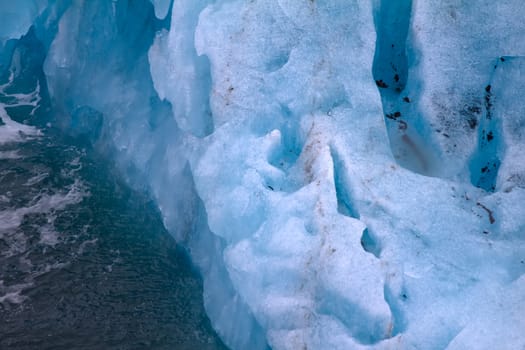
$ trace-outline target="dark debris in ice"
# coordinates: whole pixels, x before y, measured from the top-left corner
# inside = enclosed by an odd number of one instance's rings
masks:
[[[384,81],[380,79],[381,80],[377,80],[375,81],[377,86],[380,88],[388,88],[388,86]]]

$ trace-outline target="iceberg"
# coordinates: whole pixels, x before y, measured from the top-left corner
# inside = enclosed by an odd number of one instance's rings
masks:
[[[522,100],[525,48],[523,18],[525,10],[518,0],[503,3],[481,0],[476,3],[397,1],[174,0],[52,1],[22,2],[1,9],[18,28],[0,25],[1,37],[16,40],[31,27],[45,57],[42,68],[46,87],[41,90],[52,106],[50,120],[65,132],[90,144],[119,168],[124,179],[154,197],[168,230],[187,251],[203,278],[205,309],[217,333],[231,349],[519,349],[525,347],[525,158],[525,108]],[[1,56],[11,58],[0,77],[23,71],[12,50],[3,49]]]

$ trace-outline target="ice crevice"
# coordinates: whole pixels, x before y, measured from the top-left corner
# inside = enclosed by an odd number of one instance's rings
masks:
[[[490,81],[484,86],[484,98],[483,111],[478,128],[478,143],[470,163],[471,182],[475,186],[482,188],[487,191],[494,192],[496,187],[496,180],[500,164],[501,147],[504,143],[500,136],[498,116],[493,117],[494,109],[493,83]],[[498,58],[494,66],[494,74],[497,74],[498,64],[505,62]]]
[[[392,1],[383,0],[374,2],[374,22],[377,35],[374,59],[372,70],[374,79],[381,96],[383,111],[392,153],[398,164],[413,171],[424,174],[431,174],[430,155],[421,137],[422,131],[417,123],[412,123],[409,114],[414,112],[407,109],[406,106],[418,98],[414,93],[409,95],[405,89],[408,80],[409,68],[409,58],[407,54],[407,39],[410,28],[410,23],[412,7],[412,0]]]
[[[509,109],[510,99],[517,97],[511,91],[511,89],[522,89],[519,71],[523,64],[523,56],[501,56],[494,60],[493,72],[484,88],[484,102],[483,115],[479,126],[477,147],[470,161],[471,180],[474,185],[490,192],[494,192],[497,188],[503,189],[499,186],[504,186],[504,191],[509,191],[516,185],[523,187],[523,171],[520,166],[515,166],[515,170],[510,174],[505,172],[509,167],[508,163],[503,166],[504,171],[500,176],[499,172],[502,160],[507,159],[507,152],[516,152],[516,146],[521,144],[521,132],[523,124],[522,111],[518,108]]]
[[[332,147],[331,150],[331,155],[334,166],[334,182],[336,193],[339,213],[356,219],[360,219],[360,215],[356,210],[352,197],[351,190],[347,176],[347,174],[351,173],[349,169],[347,169],[337,153]],[[377,258],[380,258],[381,249],[380,245],[375,236],[367,226],[363,231],[360,242],[364,250],[372,254]]]

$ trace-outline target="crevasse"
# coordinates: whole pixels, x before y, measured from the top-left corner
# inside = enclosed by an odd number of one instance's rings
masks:
[[[25,1],[12,5],[0,4],[1,13],[21,20],[0,26],[2,79],[23,74],[25,65],[15,40],[31,30],[45,59],[42,66],[56,125],[74,136],[85,136],[102,154],[115,161],[129,182],[152,193],[168,229],[187,250],[203,277],[205,307],[215,329],[231,349],[324,349],[512,349],[525,347],[525,262],[525,161],[520,151],[525,144],[522,81],[525,30],[521,23],[525,11],[518,0],[496,3],[481,0],[473,3],[405,1],[231,1],[185,0]]]

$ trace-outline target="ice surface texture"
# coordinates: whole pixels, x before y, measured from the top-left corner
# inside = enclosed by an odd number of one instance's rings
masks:
[[[519,0],[497,3],[486,1],[361,1],[209,0],[138,1],[93,1],[51,2],[35,23],[47,54],[44,66],[48,88],[59,116],[56,122],[73,135],[88,134],[95,146],[113,156],[131,183],[148,188],[157,201],[167,228],[188,250],[203,277],[205,307],[214,327],[228,346],[237,349],[488,349],[517,349],[525,347],[525,163],[522,151],[525,141],[524,91],[525,9]],[[47,18],[56,18],[57,26],[48,25]]]
[[[5,41],[11,39],[17,39],[26,33],[37,17],[46,6],[48,2],[47,0],[19,0],[15,1],[4,1],[0,2],[0,20],[2,24],[0,27],[0,47],[4,45]]]

